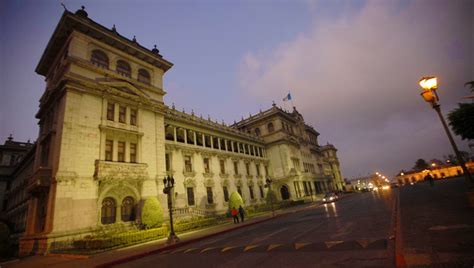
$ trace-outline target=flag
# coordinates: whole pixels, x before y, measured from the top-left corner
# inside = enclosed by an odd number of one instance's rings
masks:
[[[292,99],[291,96],[291,95],[289,92],[288,94],[284,99],[283,97],[283,101],[287,101]]]

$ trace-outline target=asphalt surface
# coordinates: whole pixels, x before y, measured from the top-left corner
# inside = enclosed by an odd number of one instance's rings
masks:
[[[113,267],[154,267],[158,265],[162,267],[264,267],[306,267],[310,266],[365,267],[388,267],[393,266],[393,250],[390,246],[391,242],[389,238],[393,225],[392,215],[393,199],[397,190],[392,189],[348,195],[333,203],[315,206],[304,211],[297,212],[263,223],[251,226],[208,239],[173,250],[164,252],[121,264]]]
[[[403,252],[408,267],[474,267],[474,209],[468,206],[466,195],[467,187],[463,177],[453,178],[454,179],[436,180],[433,188],[427,183],[418,183],[414,185],[401,187],[400,194],[401,220],[403,243]]]

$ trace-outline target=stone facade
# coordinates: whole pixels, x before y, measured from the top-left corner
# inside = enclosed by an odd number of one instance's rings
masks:
[[[46,78],[46,89],[40,101],[38,116],[40,128],[32,175],[26,187],[30,195],[27,226],[21,242],[20,254],[47,252],[49,243],[54,239],[64,239],[110,224],[131,224],[140,221],[140,208],[147,197],[157,197],[166,212],[166,196],[163,192],[163,177],[172,175],[176,182],[173,195],[176,216],[209,215],[227,212],[227,200],[232,192],[240,192],[247,207],[264,203],[267,190],[264,186],[267,178],[272,178],[280,200],[293,200],[313,198],[315,193],[343,189],[335,147],[331,145],[319,146],[317,142],[318,133],[306,124],[299,112],[288,113],[274,106],[260,120],[258,116],[229,126],[177,110],[164,104],[163,76],[173,65],[161,56],[156,48],[150,50],[141,46],[135,39],[130,40],[118,34],[114,28],[108,29],[92,21],[83,9],[74,13],[65,11],[35,71]],[[275,133],[263,135],[247,130],[266,120],[274,120]],[[289,121],[286,130],[280,131],[282,118]],[[296,132],[290,131],[292,126]]]

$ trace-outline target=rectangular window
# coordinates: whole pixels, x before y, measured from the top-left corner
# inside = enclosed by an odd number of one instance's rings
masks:
[[[242,191],[241,192],[241,187],[239,186],[237,186],[237,191],[242,198],[243,198]]]
[[[238,162],[236,161],[233,162],[234,166],[234,171],[235,175],[238,175],[239,174],[238,169]]]
[[[207,187],[207,198],[208,204],[213,204],[213,194],[212,187]]]
[[[192,169],[191,156],[186,156],[184,157],[185,165],[185,171],[188,172],[192,172]]]
[[[249,186],[250,197],[253,201],[254,197],[253,186]]]
[[[250,175],[250,164],[249,163],[245,163],[246,171],[246,173],[249,177]]]
[[[188,202],[188,206],[193,206],[195,205],[194,192],[192,187],[187,187],[187,194]]]
[[[166,171],[168,171],[169,173],[171,164],[170,161],[170,156],[169,154],[165,154],[165,161]]]
[[[204,165],[204,172],[206,173],[210,173],[210,167],[209,158],[205,158],[203,159]]]
[[[105,160],[108,161],[112,161],[113,159],[113,140],[106,140],[105,151]]]
[[[260,176],[260,164],[256,164],[256,170],[257,176]]]
[[[268,170],[268,166],[264,166],[265,172],[265,176],[269,176]]]
[[[220,170],[221,174],[226,174],[225,171],[225,161],[224,159],[220,159]]]
[[[121,105],[119,107],[119,122],[121,123],[125,123],[126,113],[126,107]]]
[[[262,186],[259,186],[260,196],[262,198],[264,198],[264,191]]]
[[[136,163],[137,161],[137,145],[134,143],[130,143],[130,162],[132,163]]]
[[[130,112],[130,125],[136,126],[137,124],[137,110],[135,109],[131,109]]]
[[[115,104],[113,103],[108,103],[107,106],[107,120],[115,121],[114,120],[115,108]]]
[[[306,180],[304,183],[303,181],[304,191],[305,196],[308,196],[309,194],[307,183]]]
[[[125,160],[125,142],[120,142],[119,140],[118,145],[118,153],[117,151],[118,155],[117,160],[120,162],[124,162]]]
[[[228,190],[226,186],[224,186],[223,189],[224,198],[225,202],[228,202],[229,198],[229,195]]]

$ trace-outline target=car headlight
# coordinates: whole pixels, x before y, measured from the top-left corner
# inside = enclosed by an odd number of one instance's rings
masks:
[[[323,201],[326,201],[326,198],[323,198]]]

